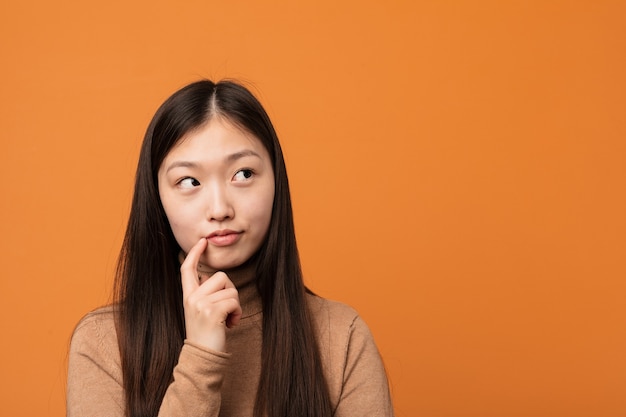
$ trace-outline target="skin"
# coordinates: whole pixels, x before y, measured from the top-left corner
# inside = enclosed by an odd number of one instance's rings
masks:
[[[242,314],[237,291],[227,272],[244,264],[259,249],[267,234],[271,217],[274,194],[274,178],[270,156],[256,137],[220,117],[214,117],[201,127],[187,134],[170,151],[159,168],[158,177],[160,198],[174,235],[179,245],[187,255],[181,267],[181,277],[187,341],[218,351],[225,350],[225,329],[237,324]],[[209,273],[199,278],[198,268]]]
[[[198,278],[197,268],[199,257],[206,249],[208,245],[206,239],[201,239],[192,249],[181,266],[181,279],[183,294],[183,303],[187,340],[195,344],[217,351],[224,351],[226,342],[225,329],[237,325],[241,317],[242,312],[236,287],[224,272],[217,272],[201,283]]]

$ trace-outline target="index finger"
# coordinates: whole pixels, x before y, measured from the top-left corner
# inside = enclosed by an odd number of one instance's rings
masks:
[[[203,238],[194,245],[187,255],[180,268],[181,274],[181,282],[184,300],[196,289],[199,287],[197,267],[198,267],[199,260],[201,255],[208,245],[207,239]]]

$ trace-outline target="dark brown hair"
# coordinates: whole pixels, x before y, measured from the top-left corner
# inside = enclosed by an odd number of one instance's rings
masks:
[[[185,332],[178,255],[180,248],[174,237],[159,198],[157,172],[168,151],[188,132],[200,126],[215,116],[222,117],[255,135],[263,144],[271,157],[275,181],[275,194],[269,232],[257,255],[257,285],[263,304],[262,368],[255,406],[254,415],[273,417],[298,416],[324,417],[332,414],[326,382],[322,372],[319,350],[305,298],[306,289],[303,282],[296,242],[288,180],[282,151],[270,119],[257,99],[243,86],[229,81],[213,82],[206,80],[190,84],[176,92],[160,106],[148,127],[141,149],[130,216],[117,268],[115,295],[119,308],[116,322],[121,356],[127,417],[156,416],[168,386],[185,337]]]

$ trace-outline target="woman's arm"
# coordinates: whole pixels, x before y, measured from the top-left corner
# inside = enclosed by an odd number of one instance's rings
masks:
[[[343,385],[341,395],[335,413],[335,417],[363,417],[367,416],[386,417],[395,416],[390,395],[388,382],[384,366],[370,330],[362,319],[357,316],[350,327],[343,378]]]
[[[386,417],[392,417],[394,413],[385,368],[371,333],[364,321],[358,315],[352,324],[348,341],[345,366],[343,376],[343,386],[340,399],[335,412],[335,417],[363,417],[367,416]]]
[[[112,309],[106,308],[87,315],[75,329],[70,348],[67,387],[67,417],[125,417],[125,399],[122,381],[122,374]],[[221,387],[224,373],[229,361],[229,354],[211,351],[186,342],[181,351],[178,363],[173,372],[173,380],[166,393],[159,413],[159,417],[171,417],[218,416],[221,400]]]
[[[113,320],[113,313],[112,308],[108,307],[88,314],[83,318],[74,331],[70,347],[66,399],[67,417],[105,416],[110,417],[124,417],[124,398],[119,353]]]
[[[394,413],[386,374],[382,360],[369,328],[354,309],[344,304],[311,295],[308,298],[311,314],[317,333],[321,359],[323,364],[335,417],[392,417]]]

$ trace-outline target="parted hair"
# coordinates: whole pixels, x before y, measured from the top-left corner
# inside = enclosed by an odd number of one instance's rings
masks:
[[[254,417],[326,417],[332,414],[327,385],[322,371],[319,349],[305,297],[307,290],[303,281],[296,241],[288,180],[283,155],[274,127],[261,104],[248,89],[235,82],[202,80],[188,85],[174,93],[159,108],[148,126],[140,152],[130,215],[116,270],[115,299],[117,306],[116,324],[122,365],[127,417],[153,417],[157,415],[185,338],[185,328],[178,254],[181,249],[175,239],[159,197],[157,173],[168,152],[189,132],[200,127],[214,117],[222,117],[251,133],[259,139],[270,155],[275,181],[275,193],[270,224],[266,238],[254,258],[256,262],[256,281],[263,307],[262,365],[254,412]]]

